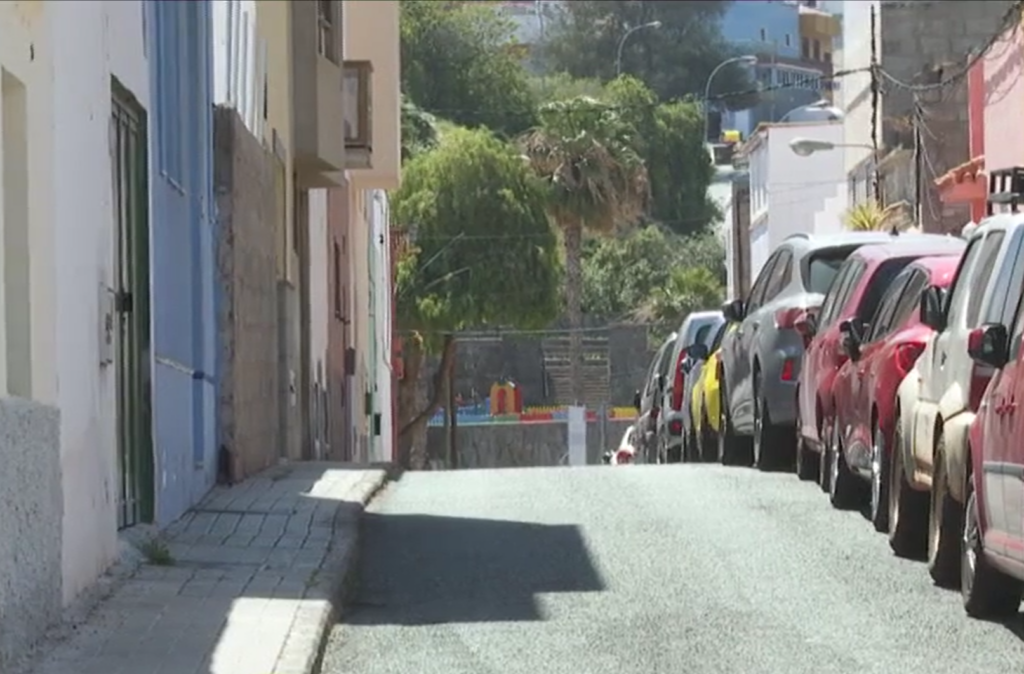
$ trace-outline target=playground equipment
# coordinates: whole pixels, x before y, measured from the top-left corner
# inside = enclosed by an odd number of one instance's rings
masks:
[[[494,383],[490,390],[490,414],[494,416],[517,415],[522,414],[522,396],[521,391],[515,383],[510,381],[506,381],[502,383]]]

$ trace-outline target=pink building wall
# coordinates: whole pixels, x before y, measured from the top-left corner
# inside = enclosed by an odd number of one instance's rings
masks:
[[[983,145],[980,152],[971,151],[973,156],[984,154],[986,171],[1024,165],[1024,31],[1014,29],[995,44],[984,59],[984,81],[983,102],[984,106]]]

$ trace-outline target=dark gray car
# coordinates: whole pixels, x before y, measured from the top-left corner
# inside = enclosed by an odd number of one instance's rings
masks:
[[[806,339],[800,331],[799,319],[809,310],[817,309],[846,258],[860,246],[891,241],[892,234],[876,232],[849,232],[840,234],[820,236],[796,234],[787,238],[775,250],[762,268],[747,297],[727,302],[723,308],[724,317],[739,326],[723,337],[720,358],[720,410],[719,457],[723,462],[749,465],[753,460],[753,443],[758,435],[761,468],[791,460],[795,455],[796,390]],[[755,415],[755,398],[763,402],[764,409]]]
[[[678,335],[674,331],[662,344],[652,360],[644,380],[642,389],[636,391],[634,401],[638,414],[634,437],[637,460],[649,463],[657,463],[657,446],[655,440],[655,433],[657,421],[660,411],[665,384],[669,368],[669,355]]]

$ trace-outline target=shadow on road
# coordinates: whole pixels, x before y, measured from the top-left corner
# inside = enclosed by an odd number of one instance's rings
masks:
[[[596,592],[605,590],[605,584],[593,564],[578,527],[570,525],[547,525],[508,521],[414,515],[368,514],[364,514],[359,586],[344,622],[359,625],[422,625],[463,622],[528,621],[544,619],[534,597],[539,593]]]

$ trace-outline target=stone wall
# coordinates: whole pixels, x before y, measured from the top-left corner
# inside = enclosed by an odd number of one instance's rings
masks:
[[[0,514],[0,655],[0,672],[6,671],[43,636],[47,628],[60,620],[62,608],[62,555],[63,495],[60,450],[59,412],[54,408],[15,398],[0,398],[0,503],[5,504]]]
[[[882,68],[896,79],[906,83],[927,84],[947,80],[963,69],[971,53],[999,32],[1001,20],[1013,2],[1009,0],[971,3],[923,0],[907,2],[882,1],[879,21]],[[912,147],[914,123],[919,124],[925,159],[922,163],[922,225],[927,232],[957,232],[971,217],[966,204],[942,204],[933,181],[950,169],[969,160],[968,127],[967,78],[961,77],[954,84],[917,94],[883,79],[883,141],[887,150]],[[922,111],[915,115],[915,99]]]
[[[233,109],[221,107],[215,113],[215,139],[214,176],[218,215],[218,266],[222,291],[220,325],[222,368],[220,394],[221,440],[233,457],[233,477],[236,481],[276,463],[282,439],[279,405],[283,384],[279,364],[278,298],[276,253],[277,217],[281,211],[276,196],[274,159],[249,132]]]
[[[568,448],[568,425],[563,422],[546,423],[465,425],[456,428],[460,469],[538,466],[561,465]],[[633,422],[628,420],[608,420],[603,422],[597,421],[587,424],[587,452],[588,464],[600,464],[602,453],[617,446],[626,429]],[[447,431],[442,427],[430,427],[428,431],[428,448],[430,456],[446,456]]]

